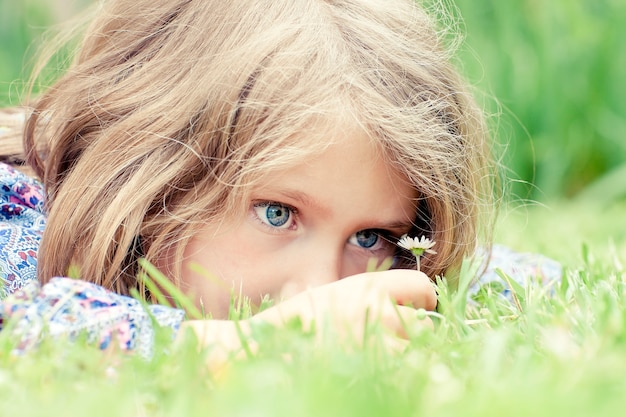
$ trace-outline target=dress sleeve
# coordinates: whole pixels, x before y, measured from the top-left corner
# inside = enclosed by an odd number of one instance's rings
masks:
[[[37,254],[46,219],[44,207],[44,189],[40,182],[4,163],[0,163],[0,330],[9,326],[18,338],[17,352],[24,351],[36,345],[44,337],[65,337],[74,338],[85,333],[89,341],[104,349],[115,345],[124,350],[132,350],[145,357],[150,357],[154,351],[155,326],[167,327],[177,331],[184,316],[183,311],[159,305],[144,306],[133,298],[116,294],[92,283],[66,278],[54,278],[42,287],[37,279]]]
[[[0,300],[12,293],[19,290],[32,281],[37,281],[37,254],[46,219],[44,212],[44,191],[41,183],[6,164],[0,162]]]
[[[17,351],[22,352],[34,347],[44,337],[68,337],[72,339],[80,335],[87,335],[88,342],[97,344],[103,350],[115,344],[123,350],[131,350],[148,359],[154,353],[155,326],[170,328],[176,333],[184,317],[184,311],[164,306],[156,305],[144,306],[136,299],[114,293],[90,282],[66,278],[54,278],[42,287],[37,281],[32,281],[22,289],[12,294],[0,303],[0,329],[10,324],[11,330],[19,339]]]

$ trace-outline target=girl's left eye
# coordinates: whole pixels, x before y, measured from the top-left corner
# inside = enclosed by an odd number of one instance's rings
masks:
[[[280,203],[274,202],[260,202],[253,205],[254,212],[259,220],[268,226],[277,229],[288,229],[294,226],[294,210],[290,207]]]
[[[380,232],[371,229],[367,229],[354,233],[349,239],[349,243],[358,247],[370,250],[377,250],[382,248],[386,242],[384,238],[382,237]]]

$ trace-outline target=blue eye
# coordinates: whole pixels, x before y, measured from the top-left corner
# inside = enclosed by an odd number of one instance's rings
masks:
[[[370,249],[374,247],[378,243],[380,239],[380,234],[373,230],[363,230],[356,233],[350,237],[349,242],[353,244],[366,249]]]
[[[264,202],[253,205],[254,210],[258,218],[264,223],[274,228],[280,228],[285,229],[291,227],[293,222],[292,215],[292,209],[289,207],[279,203],[271,202]]]

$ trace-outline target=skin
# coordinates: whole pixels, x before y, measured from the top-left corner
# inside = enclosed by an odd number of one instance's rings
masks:
[[[388,329],[393,337],[404,336],[407,323],[417,321],[414,308],[435,309],[436,297],[431,281],[421,272],[410,270],[394,270],[366,273],[368,259],[375,258],[379,264],[394,253],[396,239],[409,230],[415,211],[416,192],[400,174],[389,167],[364,132],[357,129],[337,131],[332,143],[323,153],[301,165],[271,173],[267,185],[253,191],[247,214],[218,226],[208,225],[194,237],[185,249],[185,262],[199,264],[214,275],[210,278],[183,267],[182,288],[216,319],[226,319],[231,291],[249,298],[254,305],[265,293],[282,302],[240,324],[245,330],[253,321],[261,320],[278,325],[298,315],[305,323],[328,318],[340,332],[357,336],[368,315],[375,317]],[[186,322],[184,327],[191,327],[204,343],[220,342],[229,350],[237,347],[238,341],[232,322],[216,320]]]

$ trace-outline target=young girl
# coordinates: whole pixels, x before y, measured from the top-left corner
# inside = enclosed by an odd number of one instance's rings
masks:
[[[413,0],[262,0],[253,2],[212,0],[106,0],[85,33],[71,68],[29,107],[24,132],[25,157],[44,186],[4,165],[0,172],[4,186],[2,235],[4,291],[3,322],[14,316],[25,344],[34,343],[44,328],[52,335],[87,332],[104,347],[112,342],[150,354],[152,323],[138,300],[128,297],[134,289],[150,300],[153,296],[139,279],[141,257],[155,265],[211,319],[182,322],[182,311],[154,304],[150,309],[160,325],[192,327],[204,344],[217,342],[234,349],[238,341],[236,325],[226,319],[231,294],[249,298],[254,306],[268,293],[278,303],[239,325],[245,329],[256,320],[278,325],[297,316],[307,325],[323,318],[345,334],[355,334],[373,314],[396,337],[417,320],[416,308],[435,309],[436,296],[432,281],[437,276],[454,277],[464,256],[474,253],[480,212],[490,204],[489,148],[482,114],[453,66],[438,27]],[[426,237],[436,242],[415,271],[415,257],[395,244],[404,235]],[[393,258],[391,271],[366,272],[371,258],[378,266]],[[84,281],[61,278],[76,270]]]

